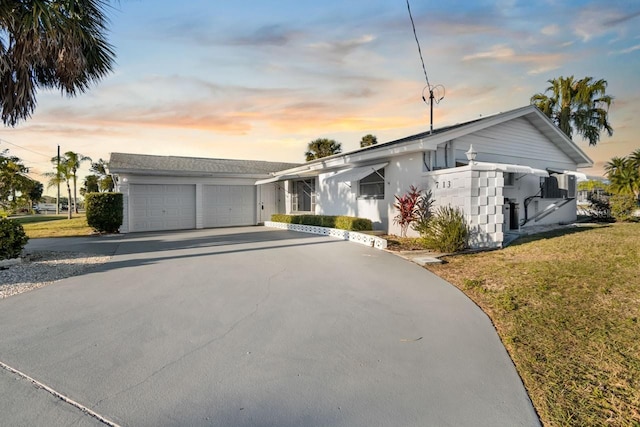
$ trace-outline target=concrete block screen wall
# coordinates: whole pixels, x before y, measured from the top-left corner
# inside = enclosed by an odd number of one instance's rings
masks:
[[[503,189],[504,183],[502,172],[473,170],[470,166],[440,170],[423,174],[423,188],[431,190],[434,201],[434,208],[448,205],[459,208],[463,211],[471,229],[470,246],[474,248],[481,248],[500,247],[504,239]]]

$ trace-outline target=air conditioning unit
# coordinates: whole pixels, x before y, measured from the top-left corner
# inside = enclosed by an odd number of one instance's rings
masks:
[[[556,176],[558,184],[558,189],[560,190],[562,198],[576,198],[576,176],[569,174],[558,174]]]

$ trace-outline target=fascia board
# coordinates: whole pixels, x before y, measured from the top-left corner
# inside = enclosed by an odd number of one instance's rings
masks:
[[[146,176],[162,176],[169,177],[173,176],[178,177],[201,177],[224,178],[248,178],[253,179],[266,178],[270,176],[269,174],[249,174],[227,173],[207,172],[193,171],[195,172],[185,171],[172,171],[152,170],[130,169],[118,169],[109,169],[110,174],[123,175]]]

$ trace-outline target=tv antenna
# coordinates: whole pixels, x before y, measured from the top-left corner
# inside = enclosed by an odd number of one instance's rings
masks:
[[[431,85],[429,81],[419,41],[417,35],[410,7],[409,0],[406,0],[407,7],[411,22],[414,35],[416,41],[421,62],[426,82],[426,86],[422,89],[422,99],[430,108],[430,133],[433,133],[433,112],[434,104],[438,104],[445,96],[445,87],[442,85]],[[428,88],[428,100],[424,93]]]

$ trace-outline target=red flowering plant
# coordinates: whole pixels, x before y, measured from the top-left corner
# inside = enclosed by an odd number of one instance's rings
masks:
[[[409,227],[418,217],[417,207],[421,196],[421,190],[411,184],[408,192],[401,196],[395,195],[396,203],[394,203],[394,208],[399,212],[394,218],[394,224],[400,225],[401,231],[401,237],[406,237],[406,234]]]

